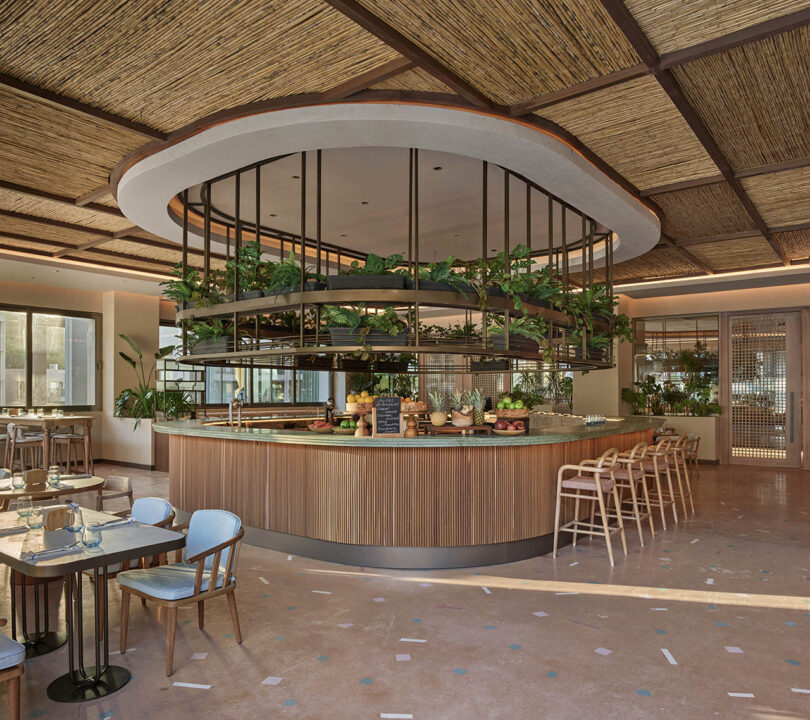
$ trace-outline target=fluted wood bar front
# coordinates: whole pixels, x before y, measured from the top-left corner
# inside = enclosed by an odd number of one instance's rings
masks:
[[[638,442],[652,440],[652,426],[623,420],[610,430],[559,428],[523,438],[469,438],[363,439],[316,435],[302,432],[258,429],[242,431],[201,426],[181,428],[182,423],[157,423],[157,432],[170,432],[170,499],[176,507],[189,513],[202,508],[224,508],[238,515],[252,531],[247,540],[285,551],[330,560],[385,567],[446,567],[502,562],[548,552],[553,531],[557,468],[561,465],[597,456],[610,447],[628,449]]]

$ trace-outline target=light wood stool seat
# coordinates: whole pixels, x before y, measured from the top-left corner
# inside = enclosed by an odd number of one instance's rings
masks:
[[[619,451],[614,448],[608,450],[598,460],[586,460],[577,465],[563,465],[558,472],[558,476],[553,555],[556,559],[560,532],[569,532],[573,534],[573,544],[575,548],[578,535],[594,535],[604,537],[611,566],[615,565],[614,561],[610,535],[619,532],[625,556],[627,551],[623,520],[621,512],[615,514],[617,522],[616,527],[611,527],[605,501],[605,493],[609,499],[612,495],[616,508],[621,507],[613,473]],[[574,519],[560,526],[561,505],[563,498],[575,499]],[[591,522],[579,519],[579,511],[580,501],[592,502]],[[601,523],[594,522],[595,509],[598,505]],[[575,472],[573,476],[565,477],[569,472]],[[564,492],[572,489],[576,492]]]

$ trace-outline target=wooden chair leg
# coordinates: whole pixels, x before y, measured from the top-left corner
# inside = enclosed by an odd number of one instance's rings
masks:
[[[612,495],[617,508],[617,516],[620,532],[620,536],[623,549],[624,555],[628,553],[627,549],[626,538],[623,519],[620,509],[620,500],[618,494],[616,485],[614,484],[612,491]]]
[[[688,515],[686,500],[686,496],[684,492],[684,485],[683,485],[680,465],[677,455],[675,461],[675,467],[677,482],[679,490],[684,517],[685,519]]]
[[[665,506],[664,497],[661,485],[660,476],[660,472],[656,461],[654,474],[658,504],[660,510],[663,530],[667,529],[665,514]]]
[[[653,518],[652,507],[650,501],[646,474],[642,471],[641,485],[650,527],[652,537],[655,537],[654,523]]]
[[[555,559],[557,556],[560,520],[561,500],[560,492],[561,494],[561,479],[558,477],[555,516],[554,538],[553,543],[553,551],[552,555]]]
[[[120,650],[121,654],[125,654],[127,641],[129,612],[131,595],[123,586],[121,586],[121,616],[120,639]]]
[[[574,519],[577,523],[579,519],[580,501],[580,489],[576,489],[576,493],[574,515]],[[577,526],[576,523],[573,527],[573,539],[572,546],[575,548],[577,544]]]
[[[242,639],[237,610],[235,595],[235,591],[231,590],[227,595],[233,626],[234,634],[238,644],[242,644]]]
[[[637,495],[635,484],[632,473],[632,467],[628,471],[629,481],[629,486],[634,516],[637,525],[637,529],[640,541],[640,545],[644,548],[644,541]]]
[[[667,483],[669,490],[669,497],[673,512],[673,518],[675,523],[678,524],[679,520],[678,519],[677,506],[672,480],[672,476],[668,462],[665,467]]]
[[[600,485],[599,479],[597,478],[596,496],[598,503],[602,521],[603,529],[610,565],[614,567],[614,562],[607,515],[606,509]]]
[[[21,676],[17,675],[7,680],[8,709],[8,713],[10,720],[20,720],[20,684]]]
[[[204,629],[204,602],[200,600],[197,604],[198,616],[198,624],[200,629]]]
[[[166,673],[167,677],[171,677],[173,670],[173,658],[175,643],[177,612],[177,607],[172,606],[167,608],[167,638],[166,661]]]

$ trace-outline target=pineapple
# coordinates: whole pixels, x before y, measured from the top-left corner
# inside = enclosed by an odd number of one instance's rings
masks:
[[[484,424],[484,409],[486,402],[486,398],[480,389],[473,389],[468,392],[466,396],[467,403],[472,406],[473,414],[473,424],[479,426]]]
[[[452,395],[451,402],[452,409],[458,412],[462,412],[464,405],[464,393],[461,391],[453,391]]]
[[[451,421],[453,425],[461,427],[469,426],[473,424],[472,409],[468,404],[465,404],[465,393],[458,391],[454,391],[452,395],[451,406],[452,404],[451,417]]]
[[[438,392],[430,392],[428,395],[429,399],[429,403],[431,412],[439,413],[444,412],[445,408],[445,400],[442,394]]]

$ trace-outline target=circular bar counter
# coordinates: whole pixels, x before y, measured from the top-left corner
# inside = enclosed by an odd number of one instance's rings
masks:
[[[510,562],[552,551],[557,470],[561,465],[595,457],[612,446],[626,451],[639,442],[651,442],[656,420],[634,416],[594,426],[576,425],[538,429],[517,437],[440,435],[411,438],[370,438],[265,428],[235,428],[196,421],[154,422],[154,431],[169,434],[170,501],[186,514],[202,508],[223,508],[243,518],[247,542],[285,552],[345,564],[395,568],[448,568]],[[571,519],[573,505],[564,505],[564,519]]]

